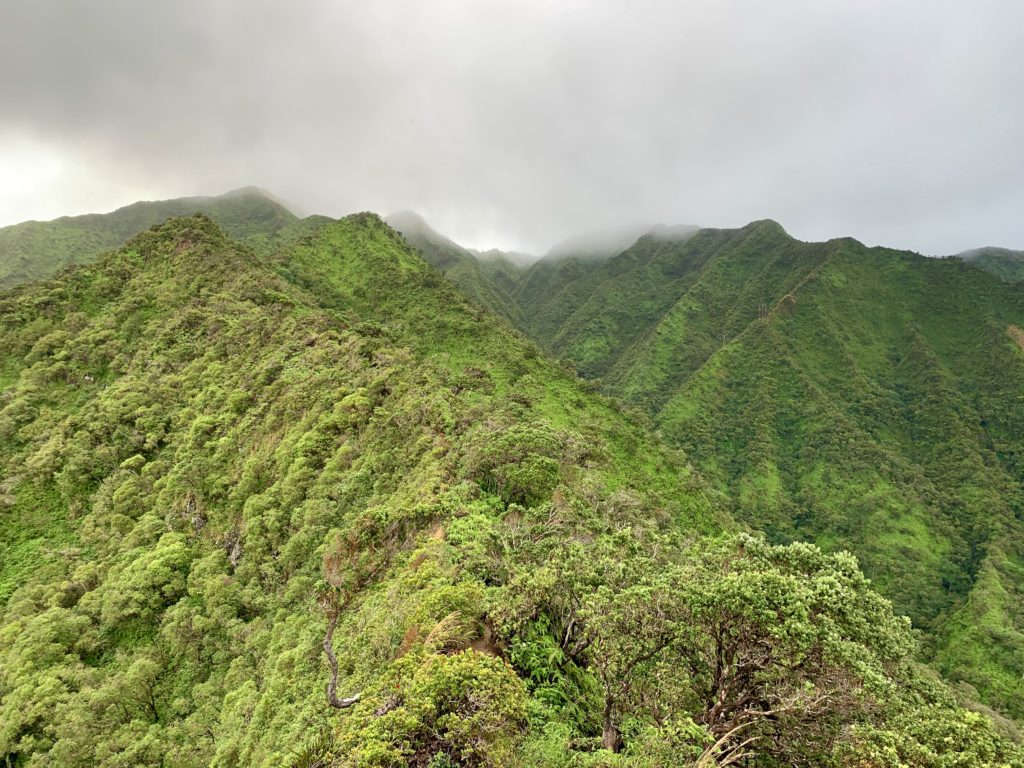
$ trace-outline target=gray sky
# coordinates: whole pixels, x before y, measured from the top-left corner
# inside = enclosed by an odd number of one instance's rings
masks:
[[[437,229],[468,246],[512,248],[536,252],[577,231],[635,220],[731,227],[770,216],[803,240],[850,234],[867,242],[942,254],[985,244],[1024,248],[1024,3],[1019,0],[745,0],[580,2],[576,0],[433,0],[336,2],[1,0],[0,19],[0,223],[114,208],[135,200],[217,193],[250,183],[267,188],[305,214],[418,209]]]

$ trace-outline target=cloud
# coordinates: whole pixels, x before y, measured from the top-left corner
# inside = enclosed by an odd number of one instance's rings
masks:
[[[1024,248],[1024,66],[1024,5],[1016,1],[813,0],[669,2],[425,0],[335,3],[190,0],[166,3],[6,0],[0,11],[0,163],[23,145],[69,169],[53,180],[53,164],[39,166],[47,180],[26,179],[28,187],[48,191],[38,205],[0,192],[0,224],[33,215],[108,209],[138,198],[213,193],[250,183],[268,188],[306,212],[417,209],[438,229],[470,246],[539,251],[582,230],[639,219],[733,227],[757,218],[776,217],[796,236],[815,239],[848,234],[867,241],[944,254],[987,242]]]

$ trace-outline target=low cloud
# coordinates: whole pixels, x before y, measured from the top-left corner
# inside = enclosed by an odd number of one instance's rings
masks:
[[[166,3],[7,0],[0,12],[0,221],[114,208],[133,199],[215,193],[250,183],[268,188],[306,213],[417,209],[439,230],[468,245],[540,252],[577,232],[638,220],[736,227],[752,219],[775,218],[797,237],[817,239],[841,235],[933,253],[949,253],[986,243],[1024,248],[1024,66],[1024,4],[1011,0],[973,2],[788,0],[767,4],[740,0],[605,2],[472,2],[288,3],[194,0]],[[46,162],[24,162],[29,148]]]

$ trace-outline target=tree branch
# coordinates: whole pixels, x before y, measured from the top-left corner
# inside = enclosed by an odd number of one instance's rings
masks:
[[[333,649],[333,637],[339,613],[335,610],[330,610],[329,615],[327,632],[323,644],[323,648],[327,657],[331,672],[326,692],[329,705],[334,708],[343,709],[351,707],[360,700],[361,693],[348,698],[338,698],[337,693],[338,669],[337,659]]]

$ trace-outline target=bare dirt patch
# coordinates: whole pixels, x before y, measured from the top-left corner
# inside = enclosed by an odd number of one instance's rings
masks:
[[[1007,332],[1010,336],[1018,345],[1024,351],[1024,329],[1012,324],[1008,326]]]

